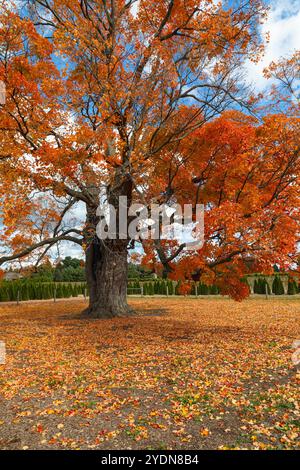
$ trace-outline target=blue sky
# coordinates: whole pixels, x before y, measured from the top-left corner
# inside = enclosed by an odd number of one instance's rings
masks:
[[[268,84],[263,76],[262,71],[270,62],[275,61],[281,57],[286,57],[296,49],[300,49],[300,0],[269,0],[269,4],[271,8],[267,22],[261,27],[263,35],[268,32],[270,35],[270,41],[266,46],[265,53],[262,61],[257,64],[248,63],[246,67],[247,71],[247,80],[253,83],[257,91],[263,91]]]

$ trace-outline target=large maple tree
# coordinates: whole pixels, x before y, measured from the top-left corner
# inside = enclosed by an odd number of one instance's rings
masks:
[[[218,3],[208,0],[172,0],[155,2],[131,0],[27,0],[14,7],[5,3],[1,8],[0,33],[0,78],[6,86],[6,104],[0,106],[0,156],[3,253],[0,264],[35,256],[39,262],[55,244],[65,241],[77,244],[85,251],[87,280],[90,288],[90,304],[85,314],[96,317],[108,317],[128,314],[127,295],[127,269],[128,251],[135,243],[131,238],[101,241],[97,236],[99,198],[105,194],[107,201],[118,209],[118,197],[126,195],[128,207],[133,202],[154,203],[203,203],[206,209],[205,244],[199,251],[187,252],[184,244],[162,240],[142,241],[145,253],[144,262],[153,266],[160,262],[165,276],[200,277],[218,284],[223,292],[242,299],[249,291],[240,278],[253,268],[268,270],[275,261],[285,265],[295,253],[298,231],[299,121],[295,96],[291,101],[291,82],[281,74],[285,66],[290,78],[296,69],[297,55],[289,63],[273,64],[267,74],[277,76],[280,86],[273,90],[272,101],[282,93],[285,98],[285,108],[254,118],[251,110],[255,101],[241,79],[241,68],[246,60],[257,60],[262,50],[259,26],[266,16],[265,5],[257,0]],[[85,205],[86,221],[83,227],[71,223],[66,214],[79,202]]]

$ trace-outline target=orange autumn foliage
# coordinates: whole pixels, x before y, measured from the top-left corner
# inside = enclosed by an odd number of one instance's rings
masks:
[[[159,240],[143,242],[144,261],[155,271],[181,279],[202,278],[218,285],[222,291],[240,299],[248,295],[242,277],[252,270],[270,271],[274,262],[287,269],[296,256],[299,227],[299,113],[292,88],[294,75],[298,73],[298,55],[271,67],[266,73],[280,84],[274,87],[270,101],[262,104],[259,98],[248,92],[239,76],[245,60],[258,61],[263,49],[258,26],[265,20],[267,8],[261,0],[249,0],[233,8],[212,1],[184,0],[154,2],[114,0],[109,4],[101,0],[74,2],[67,0],[31,1],[21,10],[4,1],[0,11],[0,79],[6,86],[6,104],[0,106],[0,184],[2,227],[0,265],[19,259],[40,261],[56,243],[67,242],[78,245],[90,258],[88,279],[98,300],[100,281],[107,275],[95,266],[105,254],[94,255],[100,249],[95,236],[99,199],[104,188],[109,201],[116,201],[121,194],[133,202],[195,204],[205,204],[205,244],[197,252],[186,252],[179,242]],[[135,248],[140,241],[127,240],[123,243],[110,243],[109,250],[126,261],[128,248]],[[270,103],[282,96],[286,97],[283,108],[270,109]],[[124,262],[122,281],[116,292],[126,292],[126,267]],[[75,220],[73,210],[80,205],[84,220]]]
[[[253,271],[271,273],[273,264],[278,263],[283,268],[289,269],[291,258],[297,251],[299,224],[299,187],[300,165],[298,140],[300,133],[300,123],[299,118],[283,116],[283,114],[267,115],[260,126],[251,118],[236,112],[229,112],[196,131],[188,141],[182,143],[177,155],[171,152],[164,156],[162,167],[152,175],[153,195],[160,184],[161,191],[169,185],[172,189],[172,197],[182,204],[199,201],[205,205],[205,242],[203,248],[195,253],[182,253],[179,259],[173,261],[172,254],[178,250],[178,245],[161,242],[161,248],[166,258],[172,259],[171,267],[175,278],[192,278],[197,271],[202,278],[209,277],[209,283],[217,283],[223,293],[228,293],[238,300],[248,295],[249,290],[240,278]]]

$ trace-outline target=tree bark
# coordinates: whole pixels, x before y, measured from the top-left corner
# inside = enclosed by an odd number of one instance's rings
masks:
[[[127,300],[127,283],[128,267],[127,260],[129,239],[114,239],[100,240],[96,234],[96,228],[100,218],[96,215],[97,209],[97,203],[91,207],[87,205],[87,221],[84,236],[84,244],[86,247],[86,276],[89,289],[89,307],[82,313],[86,316],[93,318],[109,318],[129,315],[132,311],[128,305]],[[125,195],[128,199],[128,208],[130,204],[132,196],[132,186],[131,179],[127,177],[122,177],[116,171],[116,180],[114,186],[108,189],[108,202],[116,208],[117,221],[119,221],[119,197]],[[93,196],[95,201],[99,200],[98,195],[98,190],[96,187]],[[117,223],[117,234],[119,234],[119,223]]]
[[[109,246],[101,244],[101,241],[95,240],[88,247],[86,253],[86,268],[87,280],[89,288],[89,307],[84,311],[84,315],[93,318],[110,318],[130,315],[131,311],[127,301],[127,250],[125,245],[116,242],[110,243]]]

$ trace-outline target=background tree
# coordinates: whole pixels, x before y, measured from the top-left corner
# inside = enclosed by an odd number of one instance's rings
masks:
[[[56,265],[55,269],[53,271],[53,277],[54,281],[59,282],[57,281],[62,281],[66,282],[67,281],[76,282],[85,281],[85,272],[84,263],[79,259],[68,256]]]
[[[189,140],[181,143],[178,153],[171,153],[165,157],[162,166],[156,169],[151,178],[154,194],[161,183],[161,192],[168,183],[173,199],[182,203],[191,201],[195,204],[200,201],[205,204],[205,243],[202,249],[194,253],[184,251],[185,243],[180,245],[160,240],[145,244],[146,255],[144,262],[149,265],[155,250],[167,273],[175,277],[190,278],[196,274],[209,284],[214,283],[238,299],[248,294],[248,287],[241,279],[245,273],[260,272],[272,275],[272,265],[277,261],[284,270],[290,266],[291,255],[297,253],[297,243],[299,236],[299,183],[300,161],[299,147],[300,123],[298,117],[290,117],[283,114],[266,115],[260,124],[255,122],[249,117],[237,112],[229,112],[214,120],[193,133]]]

